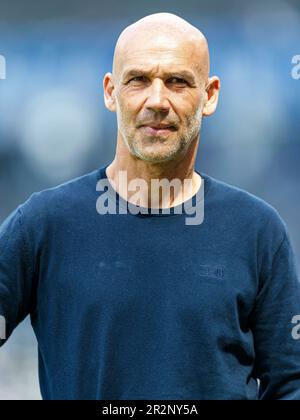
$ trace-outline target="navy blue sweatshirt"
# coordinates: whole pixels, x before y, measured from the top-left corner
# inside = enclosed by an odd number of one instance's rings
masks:
[[[6,320],[6,340],[20,322],[29,314],[38,343],[40,387],[43,399],[180,399],[231,399],[237,400],[274,399],[300,399],[300,342],[299,338],[300,288],[296,270],[295,259],[286,225],[275,209],[260,198],[201,172],[204,203],[204,218],[201,224],[187,225],[185,209],[181,214],[172,209],[169,213],[99,214],[95,203],[104,192],[97,191],[97,182],[106,178],[106,166],[54,188],[34,194],[5,220],[0,229],[0,313]],[[114,203],[120,207],[127,203],[116,194]],[[258,391],[257,378],[261,381]]]

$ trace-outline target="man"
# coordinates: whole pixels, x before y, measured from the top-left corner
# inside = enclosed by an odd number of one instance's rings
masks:
[[[220,83],[218,77],[209,77],[209,55],[206,39],[196,28],[174,14],[160,13],[145,17],[124,30],[116,45],[112,72],[105,75],[103,83],[106,107],[117,114],[118,132],[116,155],[112,163],[91,173],[54,188],[34,194],[13,212],[3,224],[0,231],[0,314],[6,319],[6,339],[28,313],[38,341],[41,392],[44,399],[244,399],[300,399],[300,343],[297,339],[295,320],[300,313],[300,288],[295,266],[295,258],[285,223],[273,207],[247,192],[217,180],[194,169],[202,117],[213,114],[217,105]],[[161,195],[151,181],[164,179],[168,181],[179,180],[179,187]],[[187,224],[189,210],[195,203],[206,211],[200,223]],[[119,211],[103,211],[103,197],[117,206]],[[138,194],[128,184],[142,179]],[[184,188],[185,181],[189,181],[189,188]],[[204,196],[196,200],[201,190]]]

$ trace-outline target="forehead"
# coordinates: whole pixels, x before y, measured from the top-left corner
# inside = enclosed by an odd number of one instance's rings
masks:
[[[122,49],[122,53],[120,59],[120,69],[122,76],[133,68],[142,68],[148,71],[155,71],[155,69],[168,72],[168,71],[187,70],[195,71],[199,63],[200,58],[194,42],[182,38],[166,36],[162,34],[163,35],[157,35],[151,38],[146,36],[136,39],[132,39]]]

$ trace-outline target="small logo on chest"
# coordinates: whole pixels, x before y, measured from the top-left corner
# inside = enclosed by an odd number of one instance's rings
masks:
[[[224,274],[224,268],[221,266],[220,266],[201,265],[200,265],[198,269],[199,269],[199,274],[200,276],[217,278],[219,279],[223,278]]]

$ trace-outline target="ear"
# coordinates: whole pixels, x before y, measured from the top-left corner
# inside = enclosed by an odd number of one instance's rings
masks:
[[[215,111],[217,107],[219,95],[219,93],[221,85],[220,80],[218,77],[214,76],[210,78],[209,77],[206,87],[206,98],[203,110],[203,114],[204,116],[208,116],[212,115]]]
[[[117,111],[116,110],[115,99],[114,85],[113,81],[113,77],[111,73],[106,73],[103,80],[104,97],[104,101],[106,108],[113,112]]]

